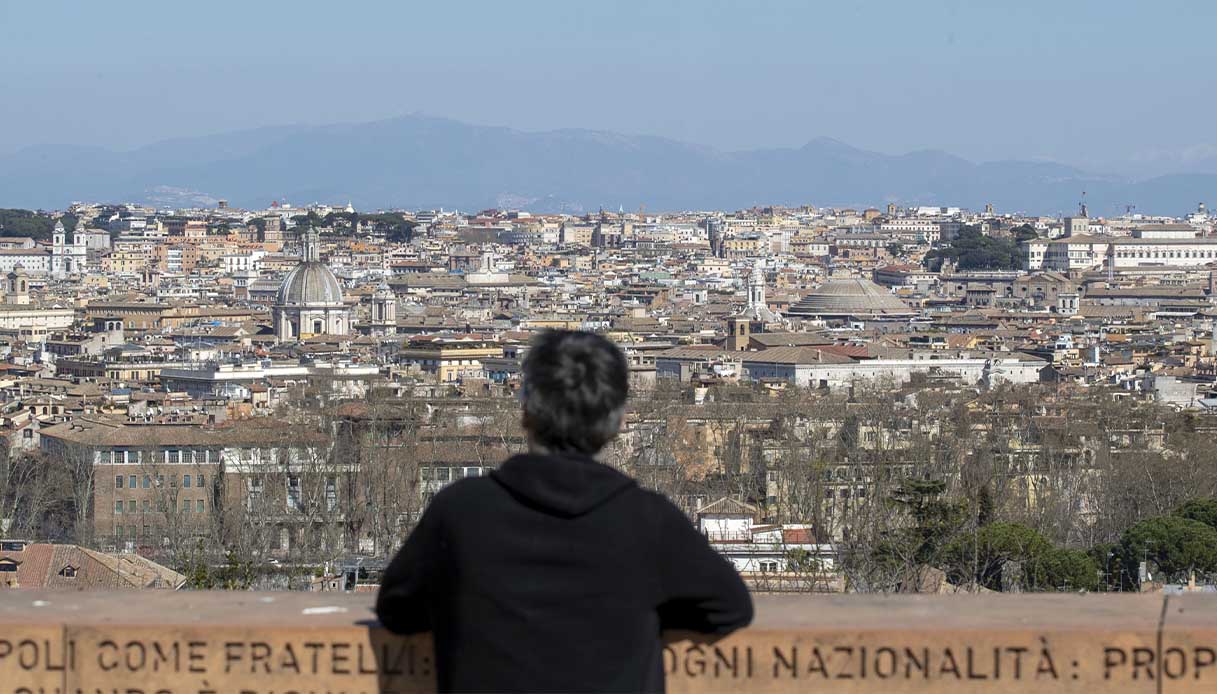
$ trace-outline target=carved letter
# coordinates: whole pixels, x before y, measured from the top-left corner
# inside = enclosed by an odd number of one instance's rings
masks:
[[[1186,675],[1187,665],[1187,656],[1183,649],[1173,647],[1166,650],[1162,656],[1163,661],[1162,665],[1164,677],[1168,679],[1178,679]],[[1172,656],[1177,657],[1177,662],[1172,669]]]
[[[1201,675],[1201,670],[1211,667],[1217,662],[1217,650],[1207,647],[1196,647],[1193,654],[1194,674],[1194,679],[1200,679]]]
[[[1141,671],[1143,668],[1147,679],[1154,679],[1154,675],[1152,666],[1154,662],[1154,653],[1152,649],[1139,647],[1133,649],[1133,679],[1139,679]]]
[[[788,670],[792,678],[797,678],[797,647],[791,647],[790,658],[786,658],[780,647],[774,645],[773,650],[774,659],[773,678],[778,678],[782,669]]]

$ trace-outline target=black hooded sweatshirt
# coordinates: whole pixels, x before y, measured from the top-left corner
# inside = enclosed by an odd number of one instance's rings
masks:
[[[684,514],[659,494],[640,489],[632,479],[585,456],[514,455],[488,477],[461,480],[436,495],[417,526],[385,572],[375,609],[383,626],[396,633],[434,632],[439,691],[662,691],[664,686],[661,632],[670,628],[722,635],[749,624],[753,613],[749,593],[731,564],[713,550]]]

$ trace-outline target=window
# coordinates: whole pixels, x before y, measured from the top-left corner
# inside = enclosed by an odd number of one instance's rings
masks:
[[[119,500],[115,502],[115,508],[114,510],[115,514],[122,514],[124,506],[123,501]]]
[[[142,502],[142,511],[146,513],[151,511],[151,501],[145,498]]]
[[[144,475],[142,482],[142,488],[147,489],[151,487],[151,475]]]
[[[338,503],[337,500],[336,477],[327,477],[325,481],[325,485],[326,507],[328,511],[334,511],[337,507]]]
[[[182,488],[190,488],[191,486],[192,479],[190,474],[184,474],[182,477]]]
[[[196,513],[201,514],[205,512],[205,503],[203,499],[197,499],[196,502]]]
[[[287,485],[287,505],[289,509],[299,509],[301,504],[301,485],[299,476],[288,476]]]
[[[122,489],[124,486],[124,475],[117,475],[115,482],[115,489]]]
[[[130,475],[128,479],[128,487],[135,490],[138,486],[137,481],[137,475]]]
[[[18,563],[14,561],[10,560],[4,560],[0,562],[0,572],[7,573],[15,573],[17,570]]]
[[[248,480],[247,503],[249,508],[254,508],[261,498],[263,490],[263,481],[259,478],[252,478]]]
[[[177,488],[178,484],[178,477],[176,474],[172,474],[169,479],[170,488]]]
[[[69,565],[63,567],[58,573],[59,576],[66,578],[76,578],[77,574],[77,569]]]
[[[182,505],[182,513],[190,513],[192,509],[192,505],[191,500],[183,500]]]
[[[161,489],[164,485],[164,476],[158,474],[156,477],[156,487]]]
[[[205,487],[205,478],[203,474],[197,474],[195,480],[196,487],[201,488]]]
[[[127,513],[137,513],[137,500],[129,500],[127,503]]]

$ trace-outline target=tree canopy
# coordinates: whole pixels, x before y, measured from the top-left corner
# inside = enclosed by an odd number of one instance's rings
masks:
[[[991,590],[1001,590],[1014,577],[1023,590],[1092,590],[1098,586],[1098,570],[1093,560],[1084,551],[1058,548],[1039,532],[1023,524],[998,522],[980,527],[977,532],[958,536],[944,551],[949,576],[957,583],[975,583]],[[1016,578],[1008,573],[1011,569],[1018,571]]]
[[[928,253],[925,259],[926,267],[935,271],[940,270],[945,260],[952,260],[959,270],[1010,270],[1019,268],[1022,263],[1016,239],[987,236],[974,226],[967,226],[962,228],[954,239],[947,244]]]
[[[0,237],[30,237],[36,240],[50,240],[57,220],[51,216],[30,210],[18,209],[6,209],[0,208]],[[77,221],[75,216],[66,213],[58,220],[63,222],[66,230],[71,233],[75,228]]]
[[[1201,522],[1217,530],[1217,498],[1192,499],[1185,503],[1173,512],[1173,515],[1183,518]]]
[[[1034,227],[1029,224],[1022,224],[1011,229],[1011,236],[1016,243],[1020,243],[1038,238],[1038,233]]]
[[[310,210],[305,215],[297,215],[292,218],[298,226],[331,227],[353,228],[357,223],[374,226],[385,233],[387,239],[392,242],[407,242],[411,239],[416,223],[406,220],[401,213],[377,213],[367,214],[343,212],[330,212],[323,217]]]
[[[1162,579],[1169,581],[1185,580],[1191,571],[1207,575],[1217,571],[1217,529],[1197,520],[1172,515],[1143,520],[1125,531],[1121,540],[1120,554],[1130,575],[1135,576],[1139,562],[1144,560],[1157,567]]]

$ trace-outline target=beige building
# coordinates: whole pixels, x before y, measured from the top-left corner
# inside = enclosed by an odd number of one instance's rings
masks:
[[[503,356],[503,349],[499,344],[490,340],[473,337],[462,338],[419,338],[412,341],[400,351],[399,358],[402,363],[416,367],[424,373],[434,375],[439,383],[453,383],[466,378],[485,378],[485,372],[482,361],[486,358]]]
[[[27,338],[40,339],[53,331],[66,329],[73,324],[75,317],[75,309],[56,307],[39,307],[26,304],[14,303],[16,304],[0,304],[0,331],[11,332]]]

